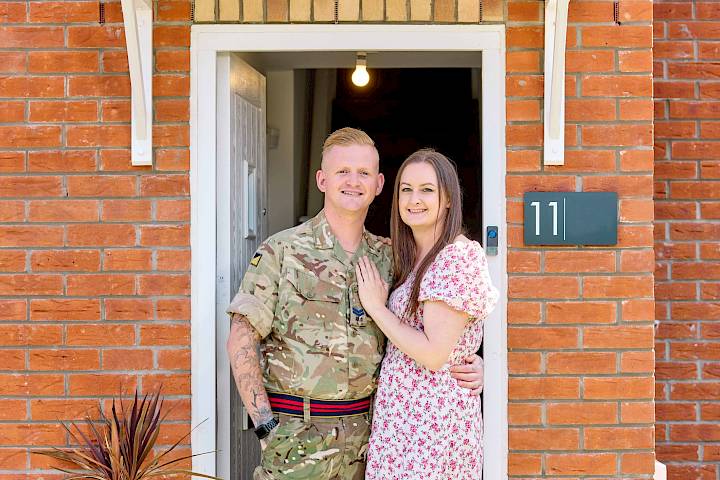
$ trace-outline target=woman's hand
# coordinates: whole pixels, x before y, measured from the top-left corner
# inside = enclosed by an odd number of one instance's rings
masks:
[[[379,311],[379,309],[385,308],[388,296],[389,288],[382,278],[375,264],[364,255],[358,262],[356,266],[356,273],[358,281],[358,291],[363,307],[371,316],[376,317],[373,313]]]

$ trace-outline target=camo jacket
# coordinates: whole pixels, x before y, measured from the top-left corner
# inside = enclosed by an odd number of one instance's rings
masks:
[[[380,237],[364,231],[360,247],[350,259],[331,231],[323,211],[302,225],[275,234],[260,246],[249,265],[238,292],[226,312],[243,314],[262,338],[261,346],[265,387],[269,391],[326,400],[354,399],[367,397],[374,392],[385,347],[385,336],[364,310],[359,300],[355,266],[361,256],[366,255],[377,265],[385,280],[390,283],[392,259],[391,247]]]

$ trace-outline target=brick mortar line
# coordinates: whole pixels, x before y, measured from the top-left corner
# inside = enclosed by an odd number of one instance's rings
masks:
[[[581,447],[575,450],[564,449],[528,450],[510,449],[510,452],[537,453],[546,455],[563,454],[574,454],[580,452],[589,454],[600,453],[621,453],[625,454],[630,453],[649,453],[653,451],[653,448],[643,447],[630,447],[626,449],[589,449]],[[581,478],[593,478],[596,476],[590,475],[581,475]],[[553,478],[565,478],[565,476],[558,476],[554,475]],[[568,477],[574,479],[578,479],[577,475]],[[609,479],[607,475],[600,478]],[[624,475],[622,478],[631,478]]]
[[[538,353],[545,354],[568,353],[600,353],[604,354],[641,353],[649,353],[654,351],[653,346],[621,346],[591,347],[573,346],[575,347],[537,348],[508,347],[508,353]],[[542,372],[540,373],[526,373],[511,374],[509,375],[532,376],[538,375],[567,376],[602,376],[613,375],[616,373],[610,372],[566,372],[552,373]],[[617,371],[631,376],[645,374],[652,374],[653,370],[643,371],[623,371],[619,368]],[[637,326],[651,327],[653,324],[648,323],[643,325]],[[609,324],[606,328],[618,327]],[[691,363],[689,362],[678,362],[681,363]]]
[[[110,351],[156,351],[160,352],[189,350],[190,345],[179,344],[177,345],[162,345],[158,346],[154,345],[117,345],[101,347],[91,346],[55,345],[53,349],[49,346],[17,347],[4,345],[0,345],[0,348],[4,350],[22,351],[28,349],[31,351],[66,351],[64,350],[95,351],[101,352]],[[0,372],[0,375],[53,374],[102,374],[106,373],[117,374],[146,374],[155,373],[167,375],[170,374],[191,373],[191,369],[164,369],[126,370],[119,369],[83,370],[41,370],[29,368],[25,370],[4,370]]]
[[[618,118],[611,120],[599,120],[577,121],[566,121],[566,126],[570,126],[574,125],[579,126],[612,126],[623,125],[627,126],[634,125],[632,126],[653,125],[646,120],[622,119],[618,117]],[[542,124],[535,120],[511,120],[507,122],[507,126],[535,126]],[[581,97],[584,98],[600,98],[598,97]],[[577,149],[576,151],[584,150],[582,149]],[[524,101],[527,98],[523,98]],[[1,126],[5,124],[0,124]]]
[[[45,326],[75,326],[80,327],[92,325],[99,326],[105,325],[109,327],[126,325],[127,326],[148,326],[152,325],[167,326],[175,325],[180,326],[186,326],[190,325],[190,320],[178,319],[164,319],[160,320],[146,319],[118,320],[114,319],[64,320],[50,320],[41,319],[37,320],[11,321],[7,320],[0,322],[0,326],[36,326],[40,327]],[[31,343],[23,344],[8,344],[0,343],[0,346],[18,348],[38,348],[51,349],[56,344],[35,344]],[[184,342],[180,344],[172,344],[166,345],[162,344],[152,345],[107,345],[107,348],[120,349],[131,346],[140,348],[145,347],[170,347],[180,345],[186,345]],[[98,345],[78,345],[77,347],[81,349],[88,348],[98,348]],[[72,347],[72,345],[63,344],[62,346]],[[186,346],[191,346],[188,342]]]
[[[156,226],[160,227],[175,226],[183,226],[191,224],[186,220],[136,220],[100,220],[58,220],[54,222],[45,221],[34,221],[30,220],[21,222],[0,222],[0,226],[48,226],[71,225],[132,225],[141,227],[148,226]],[[49,248],[41,246],[34,247],[29,245],[27,250]],[[74,202],[76,197],[59,197],[62,198],[70,198],[66,202]],[[151,245],[146,248],[159,247],[163,247],[163,245]],[[168,247],[181,247],[184,245],[168,245]],[[107,247],[108,246],[104,245],[99,248]],[[44,202],[47,200],[40,200]]]
[[[569,324],[563,323],[551,323],[553,324],[545,323],[529,324],[523,323],[510,323],[510,329],[516,326],[520,327],[537,328],[559,328],[567,326],[572,327],[617,327],[618,324],[610,323],[593,323],[581,324],[573,323]],[[627,322],[618,325],[622,326],[634,326],[652,325],[654,321],[642,321],[640,322]],[[508,348],[508,350],[513,352],[516,350]],[[644,350],[651,350],[651,347],[648,347]],[[546,350],[538,350],[543,352]]]
[[[577,399],[569,398],[557,398],[559,399],[549,398],[540,402],[536,400],[510,399],[509,403],[521,406],[522,405],[535,405],[541,407],[544,411],[550,404],[575,404],[579,403]],[[647,405],[657,402],[652,402],[646,398],[644,399],[634,399],[630,400],[618,399],[585,399],[588,404],[611,404],[620,407],[625,403],[629,403],[635,405]],[[651,423],[649,422],[641,422],[644,423]]]
[[[509,374],[509,378],[522,379],[536,379],[540,378],[565,379],[596,379],[619,378],[626,379],[630,378],[639,379],[643,379],[652,378],[652,372],[627,372],[605,373],[580,373],[576,374],[560,373],[513,374]],[[589,353],[585,351],[578,351],[561,350],[557,351],[551,351],[547,353]],[[626,350],[630,352],[649,352],[652,350]],[[604,351],[596,353],[621,353],[614,350],[612,351]],[[629,399],[638,400],[634,396]],[[514,353],[514,349],[508,351]]]
[[[169,295],[146,295],[132,294],[130,295],[107,295],[83,296],[81,295],[69,297],[70,300],[85,300],[92,299],[105,300],[109,299],[128,300],[146,299],[153,300],[190,300],[190,294],[182,295],[177,294]],[[58,299],[67,295],[58,294],[59,295],[6,295],[0,296],[0,300],[27,300]],[[7,323],[16,324],[20,322],[32,322],[28,324],[40,323],[65,322],[62,320],[26,320],[21,321],[5,320],[0,320],[0,325]],[[78,320],[67,320],[70,322],[78,322]],[[162,275],[160,272],[158,275]]]

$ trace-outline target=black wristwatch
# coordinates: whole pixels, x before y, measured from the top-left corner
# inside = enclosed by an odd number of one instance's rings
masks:
[[[277,419],[273,417],[272,419],[258,426],[254,431],[258,438],[262,440],[267,437],[270,433],[279,423]]]

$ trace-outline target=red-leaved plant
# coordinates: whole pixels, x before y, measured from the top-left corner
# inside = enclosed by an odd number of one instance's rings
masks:
[[[176,467],[177,463],[197,455],[188,455],[172,459],[168,456],[189,434],[185,435],[171,446],[155,455],[152,454],[159,435],[159,427],[170,412],[162,413],[163,400],[159,390],[139,399],[137,391],[128,411],[124,408],[123,402],[119,400],[119,413],[113,398],[110,416],[105,415],[100,409],[100,419],[94,421],[87,417],[84,423],[89,428],[85,434],[75,422],[62,423],[70,438],[72,447],[64,448],[54,448],[50,451],[35,452],[72,464],[74,468],[68,469],[57,467],[53,468],[68,474],[65,480],[85,479],[106,480],[144,480],[154,477],[181,474],[220,480],[219,478]]]

